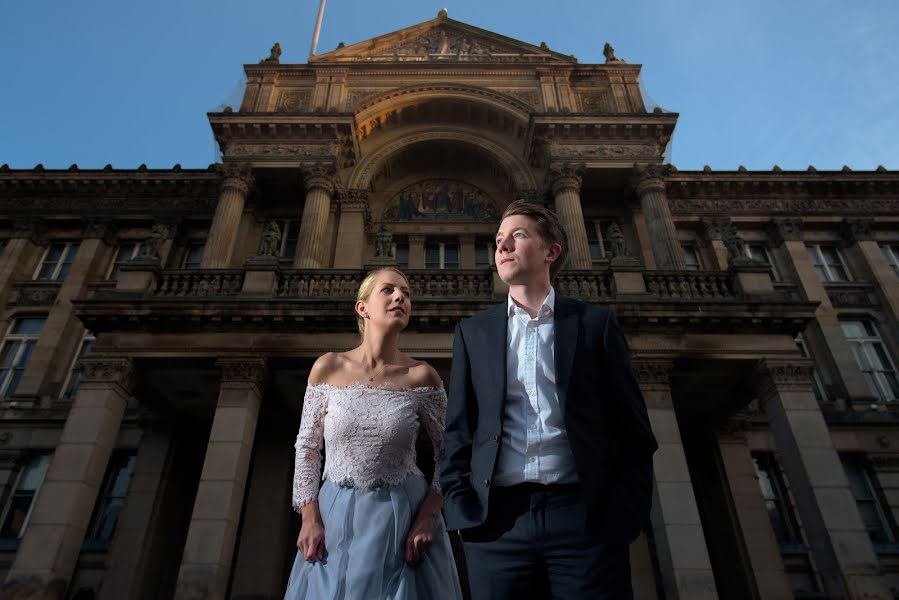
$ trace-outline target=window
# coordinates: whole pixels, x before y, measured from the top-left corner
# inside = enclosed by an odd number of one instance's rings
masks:
[[[841,322],[841,327],[850,345],[857,363],[864,375],[869,389],[878,399],[888,401],[895,400],[899,395],[899,383],[894,366],[873,323],[867,320],[847,320]]]
[[[49,246],[45,252],[40,265],[34,275],[33,279],[37,280],[54,281],[63,281],[70,268],[79,247],[79,243],[75,242],[68,242],[66,243],[54,243]]]
[[[612,219],[597,219],[593,220],[586,220],[585,225],[591,259],[601,259],[612,258],[612,249],[611,240],[608,239],[608,229],[615,221]]]
[[[80,364],[80,360],[85,356],[90,353],[96,342],[96,337],[89,331],[84,334],[79,350],[71,367],[67,381],[64,387],[63,398],[67,400],[73,400],[76,395],[81,383],[83,373]]]
[[[21,539],[28,524],[35,498],[42,483],[50,461],[50,454],[40,454],[33,457],[24,464],[19,473],[14,484],[13,491],[4,508],[2,519],[2,528],[0,528],[0,538],[7,539]]]
[[[689,271],[698,271],[702,268],[697,248],[693,245],[686,244],[682,245],[685,261],[685,268]]]
[[[746,255],[750,258],[765,264],[771,268],[771,273],[773,281],[780,281],[781,279],[780,275],[775,265],[771,255],[767,247],[763,244],[746,244],[745,247]]]
[[[459,266],[459,244],[454,242],[428,242],[425,248],[425,267],[429,269],[457,269]]]
[[[819,403],[826,401],[827,397],[824,391],[824,387],[817,370],[814,366],[812,374],[812,383],[815,396]],[[813,359],[809,351],[805,340],[804,339],[803,334],[799,333],[794,340],[801,354],[804,358]]]
[[[494,264],[495,250],[495,246],[493,241],[489,239],[484,239],[478,238],[475,243],[475,268],[480,269],[491,268]]]
[[[404,269],[408,268],[409,260],[409,245],[407,241],[399,241],[394,244],[393,252],[397,265],[400,269]]]
[[[837,248],[832,245],[827,245],[813,244],[806,247],[814,267],[821,281],[826,282],[845,282],[850,281],[848,270]]]
[[[116,254],[106,279],[113,280],[117,280],[120,274],[120,270],[122,266],[140,255],[141,243],[137,242],[133,243],[127,243],[119,245]]]
[[[88,528],[85,540],[88,544],[107,545],[111,542],[119,517],[123,508],[133,473],[136,456],[134,451],[119,451],[112,455],[94,513]]]
[[[893,271],[895,276],[899,279],[899,245],[883,245],[881,249],[888,263]]]
[[[295,256],[298,242],[300,226],[300,221],[295,219],[281,219],[275,221],[279,228],[281,235],[281,239],[279,253],[279,257],[292,258]]]
[[[896,542],[896,533],[895,526],[882,499],[877,480],[876,475],[863,455],[847,454],[840,457],[848,480],[864,524],[871,539],[875,544],[892,544]]]
[[[183,263],[183,268],[188,269],[200,269],[205,248],[205,242],[191,242],[187,246]]]
[[[0,397],[6,398],[14,393],[44,326],[45,318],[41,317],[26,317],[16,319],[12,325],[0,351]]]

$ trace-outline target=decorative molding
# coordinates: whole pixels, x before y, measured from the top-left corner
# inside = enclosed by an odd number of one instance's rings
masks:
[[[109,245],[113,245],[116,232],[116,227],[113,220],[108,218],[86,217],[83,220],[83,230],[82,237],[85,239],[99,239]]]
[[[217,170],[221,179],[221,186],[222,190],[229,188],[234,189],[245,195],[248,194],[254,183],[251,166],[247,163],[228,163],[217,165]]]
[[[610,90],[606,89],[589,89],[587,90],[577,90],[580,103],[581,112],[600,112],[607,113],[614,112],[615,108],[614,101]]]
[[[82,386],[95,385],[103,385],[118,388],[119,393],[123,396],[129,396],[132,392],[135,379],[135,370],[131,358],[95,357],[86,357],[81,359],[79,363],[82,373]]]
[[[774,247],[778,247],[784,244],[785,241],[802,241],[802,220],[798,218],[773,218],[768,227],[768,235],[771,242]]]
[[[346,97],[345,108],[348,110],[354,110],[363,107],[368,100],[378,96],[388,91],[388,89],[382,88],[358,88],[349,90]]]
[[[15,306],[52,306],[57,296],[63,282],[28,281],[18,284],[12,291],[7,302],[8,305]]]
[[[221,386],[255,386],[260,394],[264,387],[267,371],[266,359],[262,358],[219,358],[215,364],[219,369]]]
[[[301,112],[308,108],[310,103],[312,92],[312,88],[305,88],[303,89],[294,89],[282,90],[279,95],[277,107],[277,112]]]
[[[671,165],[663,164],[639,164],[634,166],[632,181],[634,187],[637,195],[641,197],[648,192],[653,192],[665,193],[667,180],[668,176],[672,174],[675,170]]]
[[[579,194],[585,169],[585,165],[578,163],[555,163],[550,166],[547,176],[547,180],[554,196],[564,190],[572,190]]]
[[[640,388],[644,390],[665,391],[670,390],[670,378],[673,367],[672,361],[668,360],[636,358],[632,360],[631,365],[638,382]]]
[[[543,110],[543,105],[541,93],[537,90],[532,88],[493,88],[495,91],[515,98],[535,111],[539,111]]]
[[[336,169],[334,163],[324,162],[318,162],[302,166],[302,171],[304,179],[304,183],[307,193],[313,189],[317,188],[325,190],[329,195],[333,195],[337,188]]]
[[[333,159],[337,157],[339,145],[334,141],[326,143],[292,144],[242,143],[233,143],[228,146],[228,157],[234,157],[285,159],[302,158],[306,159],[327,158]]]
[[[796,198],[784,197],[734,197],[729,195],[717,198],[671,197],[671,192],[678,186],[673,182],[670,186],[668,202],[672,213],[676,215],[723,214],[757,215],[838,214],[894,215],[899,212],[899,198],[852,198],[848,197],[830,198],[821,196]],[[718,193],[727,193],[724,189]]]
[[[646,159],[659,158],[661,154],[656,145],[643,144],[566,144],[550,143],[548,149],[550,159],[614,160],[631,159],[641,158]]]
[[[783,360],[766,358],[759,361],[755,372],[754,379],[758,387],[760,399],[764,401],[783,391],[802,391],[813,392],[812,383],[814,364],[812,360],[799,358]]]
[[[845,218],[842,223],[842,228],[841,232],[845,244],[850,245],[862,241],[870,241],[874,240],[873,225],[873,219],[867,218]]]
[[[30,241],[36,245],[43,245],[45,242],[45,237],[47,229],[46,221],[39,217],[34,217],[23,219],[17,219],[13,221],[12,239],[25,239]]]

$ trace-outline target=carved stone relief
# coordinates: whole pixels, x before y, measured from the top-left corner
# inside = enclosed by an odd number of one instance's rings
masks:
[[[495,218],[498,214],[495,204],[489,196],[474,186],[462,182],[450,180],[430,180],[412,185],[399,192],[388,204],[383,214],[383,220],[395,221],[455,218],[486,219]]]
[[[239,143],[231,144],[228,150],[228,155],[232,157],[295,158],[318,158],[325,157],[330,158],[336,156],[338,152],[338,147],[334,142],[325,144],[261,144]]]
[[[309,106],[311,97],[311,89],[302,89],[300,90],[285,90],[280,93],[277,109],[280,112],[295,112],[307,110]]]
[[[549,148],[550,157],[563,159],[619,159],[642,158],[655,158],[660,155],[655,145],[645,144],[640,145],[628,144],[611,144],[567,145],[551,144]]]
[[[578,93],[582,112],[615,112],[614,102],[610,91],[606,90],[583,90]]]

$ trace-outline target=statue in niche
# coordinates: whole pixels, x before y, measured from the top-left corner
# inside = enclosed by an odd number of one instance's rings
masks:
[[[612,258],[625,258],[630,256],[627,250],[625,237],[618,223],[613,221],[607,229],[606,234],[607,239],[610,241],[611,249]]]
[[[279,257],[282,234],[276,221],[269,221],[266,225],[262,235],[259,251],[259,256]]]
[[[276,42],[271,48],[269,57],[264,59],[259,62],[261,63],[268,63],[279,64],[282,52],[281,47],[279,42]]]
[[[153,225],[149,238],[142,244],[139,253],[139,258],[154,259],[158,259],[160,255],[159,251],[167,236],[169,231],[168,226],[158,223]]]
[[[376,235],[375,250],[375,256],[381,258],[388,258],[393,257],[393,236],[385,224],[381,224]]]

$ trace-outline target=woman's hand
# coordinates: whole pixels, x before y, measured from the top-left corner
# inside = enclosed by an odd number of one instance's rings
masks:
[[[304,560],[313,563],[320,561],[324,558],[326,552],[325,543],[325,532],[318,507],[318,502],[311,502],[302,508],[302,526],[296,543],[297,547],[303,556]]]
[[[432,489],[427,494],[407,535],[405,547],[405,560],[411,566],[415,566],[419,563],[430,548],[434,539],[435,520],[442,506],[442,496]]]

